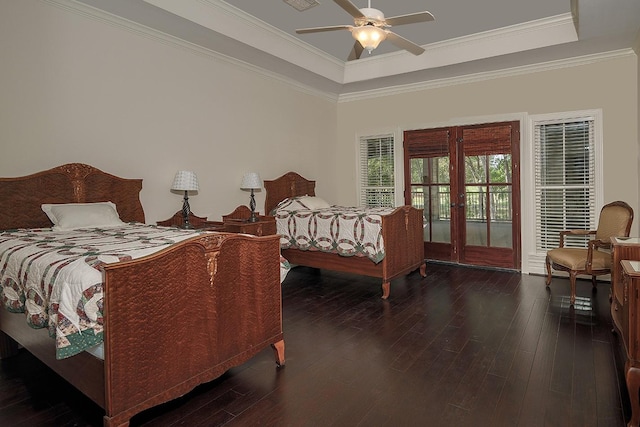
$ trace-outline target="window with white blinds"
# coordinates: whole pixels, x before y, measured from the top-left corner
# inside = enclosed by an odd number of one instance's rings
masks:
[[[595,169],[596,165],[595,132],[595,121],[593,116],[533,122],[535,161],[536,248],[539,253],[559,246],[559,231],[573,229],[595,230],[597,220]],[[586,238],[565,241],[565,246],[585,247]]]
[[[394,135],[389,135],[360,137],[360,168],[359,172],[360,180],[360,202],[361,206],[372,207],[393,207],[395,195],[394,168]]]

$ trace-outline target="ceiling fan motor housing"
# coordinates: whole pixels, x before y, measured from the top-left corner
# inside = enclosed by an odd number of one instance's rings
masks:
[[[376,26],[385,26],[385,18],[383,13],[379,10],[372,8],[363,8],[358,10],[366,17],[364,18],[355,18],[354,20],[356,25],[359,26],[363,25],[372,24]]]

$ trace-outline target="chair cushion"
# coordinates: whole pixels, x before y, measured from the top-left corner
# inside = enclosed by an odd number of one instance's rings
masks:
[[[560,265],[570,270],[585,271],[586,267],[588,249],[578,248],[558,248],[547,251],[547,255],[553,263]],[[593,251],[592,264],[592,270],[601,270],[610,269],[612,261],[610,253],[599,251]]]

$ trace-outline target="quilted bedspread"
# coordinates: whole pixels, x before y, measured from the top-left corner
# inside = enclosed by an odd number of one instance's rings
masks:
[[[102,342],[103,332],[103,287],[101,265],[142,257],[157,252],[175,243],[194,236],[198,231],[137,224],[130,224],[122,227],[65,231],[53,231],[49,229],[23,229],[0,232],[0,288],[3,304],[9,311],[25,313],[29,325],[34,328],[48,328],[50,335],[56,339],[57,359],[69,357]]]
[[[314,250],[339,254],[343,256],[365,256],[377,263],[381,261],[385,255],[384,243],[382,235],[382,216],[392,213],[394,208],[365,208],[333,206],[326,208],[312,210],[301,204],[295,197],[284,201],[278,206],[275,212],[277,231],[281,238],[280,243],[282,249],[293,248],[303,250]]]

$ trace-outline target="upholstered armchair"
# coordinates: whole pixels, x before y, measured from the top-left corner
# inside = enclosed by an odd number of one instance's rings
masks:
[[[568,230],[560,232],[559,248],[553,249],[547,252],[546,261],[547,278],[546,283],[547,288],[551,283],[552,277],[552,269],[568,272],[571,286],[570,304],[574,305],[576,297],[576,276],[583,275],[592,275],[592,287],[596,289],[596,276],[610,274],[612,260],[610,250],[610,237],[628,237],[633,219],[633,209],[626,203],[622,201],[615,201],[604,206],[601,210],[598,222],[597,230]],[[587,248],[574,248],[564,247],[565,237],[570,235],[595,236],[588,243]]]

